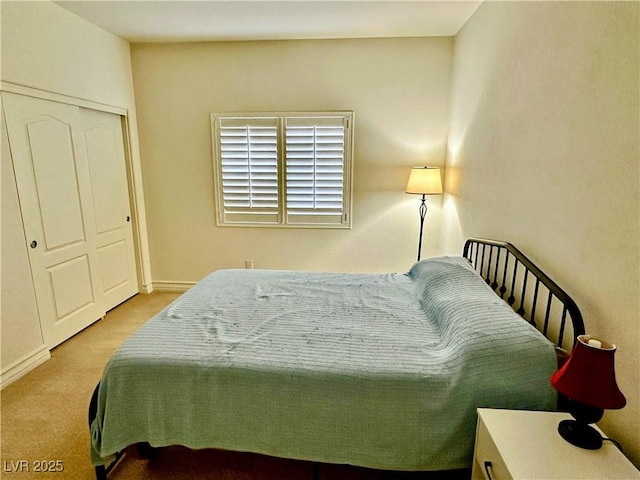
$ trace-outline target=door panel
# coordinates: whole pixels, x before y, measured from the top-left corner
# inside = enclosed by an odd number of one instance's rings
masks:
[[[71,126],[54,117],[44,116],[28,121],[26,127],[30,158],[42,221],[42,228],[47,251],[73,243],[85,241],[84,225],[80,200],[75,155],[73,149]]]
[[[89,264],[89,259],[87,255],[83,255],[48,268],[52,290],[57,313],[55,322],[57,323],[64,320],[71,315],[94,304],[95,300],[91,286],[91,274]]]
[[[123,240],[100,248],[99,255],[101,262],[103,281],[103,286],[105,293],[109,293],[113,289],[120,287],[129,280],[128,274],[127,249],[127,243]]]
[[[106,310],[99,294],[102,288],[96,249],[95,224],[90,188],[89,173],[79,126],[79,107],[3,92],[2,96],[11,151],[28,248],[34,286],[45,344],[52,348],[103,316]]]
[[[101,293],[109,309],[137,293],[138,288],[129,199],[127,184],[126,164],[121,116],[83,108],[81,112],[83,133],[90,174],[92,195],[96,228],[96,243],[102,274],[102,288]]]
[[[124,158],[118,156],[115,133],[101,125],[97,125],[85,130],[85,139],[90,172],[97,232],[99,234],[105,233],[115,229],[121,228],[128,211],[127,204],[122,201],[113,201],[114,198],[121,199],[127,199],[126,179],[126,173],[123,168],[119,168],[121,163],[124,168]]]

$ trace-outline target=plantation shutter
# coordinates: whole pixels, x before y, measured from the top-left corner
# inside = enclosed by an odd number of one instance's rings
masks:
[[[282,226],[295,227],[350,228],[353,118],[353,112],[341,112],[247,113],[211,114],[216,222],[220,226]]]
[[[278,118],[219,118],[217,123],[220,165],[219,186],[222,191],[222,207],[219,213],[226,222],[279,223],[278,180]]]
[[[285,117],[286,168],[286,218],[288,224],[340,224],[346,222],[345,206],[346,154],[346,131],[349,123],[343,115],[335,117]]]

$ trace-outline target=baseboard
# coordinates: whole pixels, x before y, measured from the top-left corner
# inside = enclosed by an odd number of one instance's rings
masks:
[[[3,370],[0,376],[0,390],[17,380],[38,366],[51,358],[51,356],[48,348],[43,345],[21,359],[13,363]]]
[[[188,290],[196,284],[196,282],[176,281],[153,281],[153,290],[164,291],[176,291],[183,292]]]

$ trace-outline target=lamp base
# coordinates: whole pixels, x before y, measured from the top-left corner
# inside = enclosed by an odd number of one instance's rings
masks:
[[[601,448],[603,443],[602,435],[588,424],[579,422],[575,420],[562,420],[558,426],[558,433],[568,442],[583,449],[596,450]]]

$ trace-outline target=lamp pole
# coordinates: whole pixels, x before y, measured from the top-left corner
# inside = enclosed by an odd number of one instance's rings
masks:
[[[417,261],[420,261],[421,255],[421,248],[422,244],[423,232],[424,220],[427,212],[426,199],[426,195],[422,193],[421,204],[419,208],[420,224],[418,247]]]

